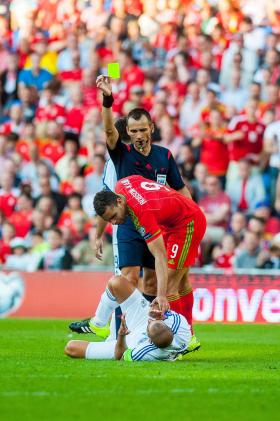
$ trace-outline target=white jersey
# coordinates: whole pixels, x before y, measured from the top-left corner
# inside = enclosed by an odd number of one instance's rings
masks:
[[[150,304],[142,295],[139,290],[135,290],[133,294],[124,302],[121,305],[122,312],[126,314],[126,319],[127,327],[131,332],[126,338],[128,348],[124,355],[124,360],[129,361],[139,361],[174,360],[178,354],[186,349],[191,339],[191,329],[185,317],[173,311],[169,311],[165,313],[165,319],[163,322],[173,331],[173,340],[170,346],[162,349],[153,344],[147,334],[147,327],[149,316],[148,316]]]
[[[150,303],[144,298],[140,291],[136,289],[124,302],[120,304],[123,313],[125,313],[127,327],[130,332],[126,337],[126,343],[128,348],[123,355],[124,361],[160,361],[158,360],[170,361],[174,360],[176,356],[186,349],[191,339],[191,331],[190,326],[184,316],[172,311],[166,312],[164,322],[172,331],[174,336],[171,345],[163,349],[158,348],[151,341],[147,334],[147,327],[149,316]],[[108,339],[104,342],[92,342],[88,344],[85,355],[86,359],[106,359],[113,360],[115,351],[116,339]]]
[[[115,167],[112,160],[110,158],[106,163],[104,168],[103,179],[103,184],[105,188],[113,192],[115,189],[115,188],[117,181],[117,176],[116,172]]]

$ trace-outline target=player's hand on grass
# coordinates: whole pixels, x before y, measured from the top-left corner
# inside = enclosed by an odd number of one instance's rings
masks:
[[[121,323],[120,327],[118,331],[118,335],[121,336],[125,336],[129,334],[130,332],[127,327],[125,318],[125,314],[124,313],[121,317]]]
[[[97,259],[102,260],[103,250],[103,242],[102,238],[96,238],[95,240],[95,244],[94,248],[95,252],[95,255]]]
[[[152,304],[157,303],[160,311],[164,314],[164,313],[170,309],[170,306],[168,301],[166,297],[167,296],[158,296],[153,300]]]
[[[112,89],[110,77],[102,75],[101,75],[97,77],[96,81],[96,85],[98,89],[100,89],[105,96],[110,96],[112,93]]]

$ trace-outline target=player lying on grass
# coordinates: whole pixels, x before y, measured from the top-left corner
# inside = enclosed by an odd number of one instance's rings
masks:
[[[198,253],[198,248],[205,232],[206,226],[205,216],[195,202],[170,188],[147,179],[138,175],[122,178],[116,185],[115,193],[108,191],[102,191],[96,194],[94,201],[95,212],[106,221],[116,224],[123,224],[126,216],[130,216],[136,228],[144,238],[151,252],[155,258],[155,267],[157,279],[157,296],[155,300],[163,312],[169,310],[169,303],[172,310],[184,315],[191,326],[191,309],[184,301],[184,297],[181,298],[181,290],[191,288],[188,277],[189,266],[193,264]]]
[[[136,288],[124,276],[114,276],[109,281],[106,290],[102,295],[94,318],[93,331],[96,335],[105,339],[109,334],[108,322],[112,313],[119,304],[123,313],[121,325],[118,334],[117,340],[105,342],[92,342],[76,340],[69,341],[65,348],[65,353],[69,356],[75,358],[98,359],[112,359],[130,361],[138,361],[143,360],[147,361],[180,359],[182,355],[188,353],[187,348],[191,339],[191,329],[184,316],[172,311],[168,311],[164,313],[160,311],[157,303],[150,304]]]

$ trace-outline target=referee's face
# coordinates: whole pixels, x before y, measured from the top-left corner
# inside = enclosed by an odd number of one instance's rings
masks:
[[[128,119],[127,126],[127,132],[130,137],[132,143],[137,151],[145,155],[148,155],[151,149],[151,137],[153,129],[153,124],[150,123],[145,115],[142,115],[140,119],[136,120],[131,117]]]

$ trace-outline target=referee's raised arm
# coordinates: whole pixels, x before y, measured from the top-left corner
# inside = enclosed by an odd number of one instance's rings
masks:
[[[111,82],[109,77],[101,75],[96,78],[96,85],[98,89],[100,89],[103,94],[102,118],[104,127],[104,131],[106,136],[106,141],[108,148],[112,150],[115,149],[119,136],[118,132],[114,124],[114,119],[112,110],[112,106],[114,99],[113,99]]]

